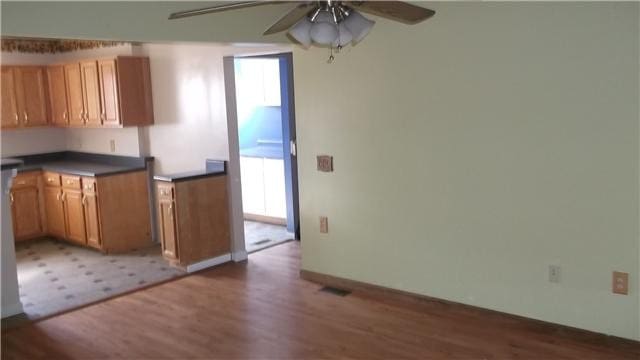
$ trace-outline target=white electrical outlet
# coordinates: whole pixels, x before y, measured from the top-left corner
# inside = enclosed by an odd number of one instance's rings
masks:
[[[560,266],[556,265],[550,265],[549,268],[549,282],[555,283],[559,283],[560,281]]]

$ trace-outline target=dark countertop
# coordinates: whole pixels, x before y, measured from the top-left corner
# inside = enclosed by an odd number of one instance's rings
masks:
[[[18,172],[24,172],[36,170],[43,170],[67,174],[82,176],[91,176],[93,177],[123,173],[142,170],[146,170],[146,166],[129,166],[105,164],[89,162],[73,161],[66,161],[55,161],[25,165],[19,167]]]
[[[245,157],[265,158],[274,159],[283,159],[283,147],[263,146],[258,146],[256,147],[247,148],[243,149],[240,149],[240,156]]]
[[[17,168],[23,165],[23,161],[19,159],[9,158],[3,158],[5,159],[1,159],[1,170],[4,170]]]
[[[206,177],[215,176],[226,175],[226,172],[222,171],[215,171],[202,170],[198,171],[193,171],[176,173],[172,174],[162,175],[158,175],[154,176],[154,180],[172,182],[177,182],[181,181],[192,180]]]
[[[11,159],[3,159],[3,163],[9,160],[18,160],[24,163],[16,168],[18,172],[23,172],[41,170],[51,171],[61,173],[82,176],[89,176],[96,177],[143,170],[147,169],[147,162],[154,159],[150,157],[132,157],[85,153],[67,151],[63,152],[29,155],[12,157]]]
[[[206,177],[226,175],[226,161],[206,159],[206,169],[193,171],[174,173],[173,174],[159,175],[154,176],[154,180],[160,181],[173,182],[177,182],[197,179]]]

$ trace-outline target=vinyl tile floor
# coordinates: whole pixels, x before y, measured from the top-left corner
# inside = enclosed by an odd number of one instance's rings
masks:
[[[277,225],[245,220],[244,222],[245,238],[245,246],[248,253],[251,253],[289,241],[294,239],[294,234],[287,231],[286,226]]]
[[[163,259],[159,245],[125,254],[106,255],[94,250],[50,239],[41,239],[16,244],[16,253],[20,298],[27,318],[34,319],[51,315],[135,289],[183,275],[183,271],[169,266],[168,262]]]

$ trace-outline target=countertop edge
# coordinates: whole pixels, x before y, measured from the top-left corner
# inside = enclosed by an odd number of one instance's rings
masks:
[[[205,172],[197,174],[181,176],[163,175],[156,175],[153,177],[154,181],[171,182],[180,182],[192,180],[209,177],[224,176],[227,172],[221,171],[219,172]]]

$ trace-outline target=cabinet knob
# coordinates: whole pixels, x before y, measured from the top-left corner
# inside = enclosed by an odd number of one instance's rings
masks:
[[[17,126],[19,123],[19,117],[18,113],[15,113],[15,122]]]
[[[27,111],[24,111],[24,124],[28,124],[28,115]]]
[[[14,197],[13,192],[10,192],[10,201],[13,205],[14,201]]]

